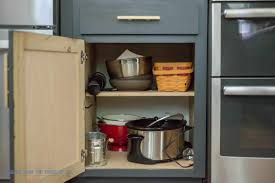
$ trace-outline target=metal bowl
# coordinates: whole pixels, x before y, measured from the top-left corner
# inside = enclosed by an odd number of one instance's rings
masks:
[[[117,78],[114,79],[127,80],[146,80],[153,79],[153,75],[149,74],[145,75],[142,75],[129,77]]]
[[[115,60],[107,60],[106,63],[107,70],[110,77],[110,79],[114,79],[121,78],[129,77],[152,74],[152,57],[141,57],[139,58],[134,58]]]
[[[117,90],[126,91],[142,91],[147,90],[151,88],[152,81],[151,79],[143,80],[132,80],[116,79],[112,79],[111,78],[110,83],[113,87],[119,89]]]

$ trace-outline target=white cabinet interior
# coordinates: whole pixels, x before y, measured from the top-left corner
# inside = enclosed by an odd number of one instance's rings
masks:
[[[140,55],[147,56],[152,56],[154,62],[160,62],[158,61],[165,62],[192,62],[194,57],[194,44],[147,44],[123,44],[95,44],[93,48],[93,56],[94,62],[92,66],[95,66],[96,70],[97,71],[101,72],[107,76],[107,81],[109,78],[106,68],[105,61],[110,60],[116,59],[125,49],[129,49],[131,51]],[[110,87],[109,83],[107,83],[107,87]]]
[[[107,91],[99,93],[96,97],[86,94],[86,106],[93,105],[88,109],[86,109],[86,132],[96,130],[96,116],[102,116],[108,114],[133,114],[145,117],[163,116],[166,113],[175,113],[179,112],[184,114],[185,118],[190,126],[195,126],[194,121],[194,98],[195,94],[194,89],[194,77],[193,77],[190,89],[186,92],[169,92],[147,91],[137,91],[131,92],[123,91]],[[109,79],[105,64],[105,60],[117,58],[126,48],[138,54],[153,57],[153,62],[159,61],[168,62],[194,62],[194,44],[115,44],[88,44],[87,47],[89,58],[86,64],[86,83],[89,75],[96,71],[104,73],[107,78],[107,87],[110,88]],[[127,153],[113,152],[109,151],[107,154],[108,162],[106,166],[95,168],[98,169],[183,169],[174,162],[166,163],[162,163],[154,165],[145,165],[133,163],[127,161]],[[186,139],[192,143],[192,133],[187,133]],[[182,164],[188,163],[188,161],[180,160]],[[93,169],[94,167],[87,166],[86,169]]]

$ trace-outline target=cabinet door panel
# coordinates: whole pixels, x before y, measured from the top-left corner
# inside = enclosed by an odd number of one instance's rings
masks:
[[[84,65],[81,61],[81,51],[84,51],[84,41],[61,37],[40,35],[31,33],[15,32],[13,34],[12,53],[13,61],[13,96],[14,106],[13,110],[14,136],[14,174],[15,182],[42,183],[59,183],[68,180],[84,171],[84,161],[81,161],[81,150],[84,150],[84,106],[85,92]]]

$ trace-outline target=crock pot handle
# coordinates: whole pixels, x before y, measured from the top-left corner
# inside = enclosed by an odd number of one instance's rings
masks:
[[[114,139],[112,138],[107,138],[107,142],[105,146],[106,148],[107,150],[108,148],[108,146],[114,142]]]
[[[189,126],[186,125],[184,128],[183,132],[185,132],[193,129],[195,127]]]
[[[145,164],[153,164],[157,163],[156,161],[149,159],[143,156],[142,152],[141,151],[141,143],[144,138],[144,137],[140,135],[139,135],[132,134],[128,135],[128,140],[129,140],[131,145],[130,146],[128,150],[127,160],[130,162],[140,163]]]
[[[163,117],[157,119],[147,125],[147,127],[151,127],[159,122],[163,120],[169,119],[169,118],[177,116],[182,118],[183,119],[184,119],[184,115],[180,113],[176,113],[174,114],[169,114]]]
[[[144,138],[143,136],[134,134],[130,134],[129,136],[128,134],[128,140],[130,140],[131,144],[131,146],[130,153],[132,149],[133,151],[134,152],[138,152],[140,151],[141,153],[140,144],[141,146],[141,142]]]

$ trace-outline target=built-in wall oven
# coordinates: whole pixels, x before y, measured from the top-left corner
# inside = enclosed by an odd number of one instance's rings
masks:
[[[212,1],[211,8],[211,90],[211,183],[271,183],[275,182],[275,1]]]

